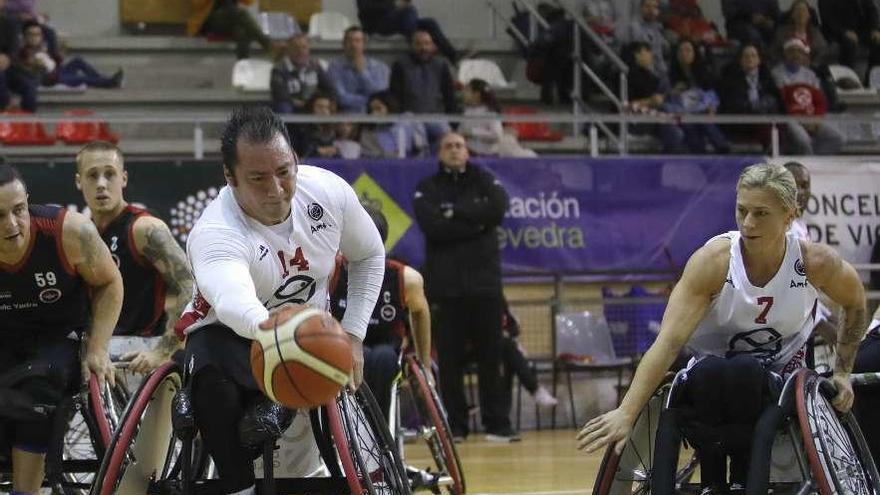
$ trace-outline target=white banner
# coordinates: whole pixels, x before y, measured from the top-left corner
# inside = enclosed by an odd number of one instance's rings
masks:
[[[812,180],[811,195],[804,217],[812,240],[834,247],[844,259],[856,264],[869,263],[872,249],[880,236],[880,161],[867,158],[836,158],[832,160],[813,157],[799,157],[794,159],[805,165],[810,171]],[[790,160],[778,159],[779,164]]]

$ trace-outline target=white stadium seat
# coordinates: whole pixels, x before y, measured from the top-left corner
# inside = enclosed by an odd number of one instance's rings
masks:
[[[243,91],[268,91],[270,88],[270,80],[273,64],[267,60],[257,59],[242,59],[237,61],[233,68],[232,75],[232,85],[237,89]]]
[[[308,37],[328,41],[341,41],[347,28],[353,25],[352,21],[345,15],[337,12],[317,12],[310,17]]]
[[[258,22],[262,32],[268,37],[273,40],[287,40],[293,36],[298,34],[302,31],[294,18],[288,14],[283,12],[261,12],[258,16]]]
[[[512,89],[516,83],[508,82],[500,68],[494,61],[487,59],[465,59],[460,62],[458,73],[458,79],[462,84],[466,84],[473,79],[481,79],[487,82],[491,87],[499,89]]]

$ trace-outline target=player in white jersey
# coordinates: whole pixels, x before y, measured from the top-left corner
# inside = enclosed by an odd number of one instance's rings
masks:
[[[685,434],[699,452],[702,482],[708,490],[726,491],[726,456],[731,456],[731,484],[744,484],[753,423],[774,394],[771,372],[791,372],[802,363],[803,344],[811,328],[817,288],[843,307],[846,319],[838,334],[838,357],[832,379],[839,391],[832,404],[842,412],[851,408],[853,394],[849,379],[855,355],[866,327],[864,290],[855,269],[828,247],[786,235],[797,212],[796,185],[790,172],[780,165],[757,164],[743,170],[737,185],[736,218],[739,231],[714,238],[692,255],[670,297],[657,339],[641,361],[621,406],[588,422],[578,435],[579,447],[591,452],[611,443],[621,452],[638,415],[660,383],[681,349],[687,345],[698,357],[688,370],[679,396],[690,412],[688,422],[712,426],[695,437],[685,427]],[[655,493],[671,492],[673,473],[658,474],[655,463],[655,477],[670,478],[669,486],[652,484]]]
[[[363,353],[361,344],[383,280],[384,250],[379,234],[351,187],[345,181],[327,170],[298,164],[283,122],[265,107],[235,109],[223,132],[221,150],[227,184],[198,220],[187,240],[187,253],[195,280],[195,295],[177,326],[186,336],[186,367],[189,374],[195,418],[207,448],[215,462],[226,493],[254,493],[254,452],[241,446],[239,422],[256,401],[264,400],[252,376],[249,361],[250,341],[261,323],[266,325],[271,317],[283,322],[291,316],[282,306],[294,303],[328,309],[327,281],[334,269],[337,251],[349,260],[349,306],[341,325],[351,337],[354,358],[353,387],[362,381]]]

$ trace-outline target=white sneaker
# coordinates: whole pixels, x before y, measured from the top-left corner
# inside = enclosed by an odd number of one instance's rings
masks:
[[[534,395],[534,399],[537,405],[548,408],[556,406],[558,402],[558,399],[551,395],[547,389],[543,386],[539,386]]]

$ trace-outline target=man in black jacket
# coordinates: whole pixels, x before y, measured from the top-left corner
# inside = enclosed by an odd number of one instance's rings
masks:
[[[852,68],[856,61],[860,47],[867,47],[869,52],[869,67],[880,64],[880,15],[873,0],[819,0],[818,5],[824,35],[831,42],[840,43],[840,62]]]
[[[508,204],[508,195],[492,174],[471,163],[464,138],[456,133],[448,133],[440,141],[440,170],[419,182],[414,195],[414,208],[417,221],[426,238],[426,262],[423,273],[435,323],[435,343],[438,351],[441,392],[449,414],[450,425],[455,437],[463,438],[468,435],[467,409],[463,387],[463,375],[467,348],[472,349],[478,365],[481,414],[488,440],[509,442],[519,440],[509,422],[509,407],[500,388],[501,346],[503,305],[500,260],[496,229],[501,223]]]
[[[4,12],[5,0],[0,0],[0,111],[4,110],[10,103],[10,86],[15,86],[9,80],[12,60],[17,54],[21,44],[21,29],[19,23]]]
[[[368,34],[376,33],[384,36],[396,34],[402,34],[409,39],[418,29],[430,33],[440,52],[455,65],[459,58],[459,54],[444,34],[436,20],[432,18],[420,18],[416,9],[412,4],[412,0],[357,0],[358,16],[364,30]]]

